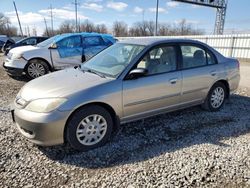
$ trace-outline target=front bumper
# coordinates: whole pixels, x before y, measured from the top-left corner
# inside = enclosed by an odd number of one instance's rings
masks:
[[[64,112],[58,111],[56,110],[50,113],[41,113],[31,112],[24,109],[17,109],[16,107],[16,109],[12,111],[12,116],[20,133],[29,140],[37,145],[48,146],[56,145],[64,143],[64,130],[66,123],[67,120],[70,113],[69,111]]]
[[[22,58],[17,60],[11,60],[7,58],[6,58],[3,64],[3,67],[8,74],[15,76],[20,76],[24,74],[24,67],[26,66],[27,62],[26,60]]]
[[[4,70],[10,75],[15,76],[22,76],[23,74],[23,69],[16,68],[10,67],[5,66],[5,62],[4,61],[3,66]]]

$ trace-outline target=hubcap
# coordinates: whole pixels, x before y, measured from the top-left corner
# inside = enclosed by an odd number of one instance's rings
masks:
[[[218,87],[216,88],[215,88],[212,94],[211,99],[211,104],[213,108],[219,108],[222,104],[224,100],[225,95],[224,93],[224,89],[222,87]]]
[[[101,141],[105,135],[107,130],[107,123],[104,117],[100,115],[96,114],[92,114],[94,115],[90,115],[84,118],[79,124],[76,131],[76,136],[79,142],[84,145],[89,145],[87,146],[93,145]]]
[[[28,67],[28,72],[31,77],[36,78],[45,74],[45,70],[44,66],[38,63],[31,63]]]

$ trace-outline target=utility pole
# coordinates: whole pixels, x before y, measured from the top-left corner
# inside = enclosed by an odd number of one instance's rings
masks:
[[[27,26],[28,35],[30,38],[30,30],[29,26]]]
[[[158,14],[159,4],[159,0],[157,0],[156,11],[156,16],[155,29],[155,36],[159,35],[158,34]]]
[[[76,33],[78,29],[78,25],[77,12],[77,8],[78,4],[77,0],[74,1],[76,2],[72,3],[75,5],[75,31]]]
[[[79,17],[79,21],[78,24],[79,22],[78,27],[80,33],[81,29],[81,27],[80,29],[81,25],[81,21]]]
[[[54,29],[53,31],[53,11],[51,3],[50,6],[50,10],[51,24],[51,31],[52,29],[51,33],[52,31],[52,36],[54,32],[53,33]]]
[[[142,20],[144,24],[144,19],[145,11],[143,8],[142,15]]]
[[[20,31],[23,38],[23,33],[20,21],[18,13],[15,2],[13,1],[14,6],[16,14],[18,20]]]
[[[45,17],[44,16],[44,20],[46,29],[47,36],[49,37],[49,34],[47,24]]]

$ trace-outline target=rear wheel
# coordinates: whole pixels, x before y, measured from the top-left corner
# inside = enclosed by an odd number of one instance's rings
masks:
[[[66,131],[66,138],[70,145],[74,148],[78,150],[85,151],[99,147],[103,145],[110,139],[113,127],[113,122],[110,114],[107,110],[100,106],[94,105],[90,105],[92,106],[88,106],[84,107],[75,113],[71,119],[69,120]]]
[[[214,84],[212,88],[211,88],[205,101],[203,105],[201,106],[205,109],[209,111],[217,111],[222,108],[223,105],[225,101],[226,95],[226,88],[224,84],[219,82],[215,84]]]
[[[47,64],[42,60],[38,59],[34,59],[32,60],[31,60],[27,66],[25,71],[28,78],[33,79],[44,75],[48,73],[49,72],[49,68]]]

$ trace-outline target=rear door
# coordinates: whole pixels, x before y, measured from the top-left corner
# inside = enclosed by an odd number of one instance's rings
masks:
[[[101,51],[105,48],[106,48],[105,42],[103,41],[102,37],[98,36],[87,36],[89,37],[84,37],[83,40],[83,52],[85,60],[88,60],[89,59]]]
[[[209,50],[202,46],[188,43],[189,44],[180,44],[181,53],[182,59],[182,74],[183,78],[182,85],[182,94],[181,101],[183,104],[194,103],[200,103],[207,95],[208,91],[213,83],[218,77],[220,68],[215,57]]]
[[[148,69],[148,73],[145,77],[137,78],[139,79],[125,80],[123,82],[123,96],[124,114],[125,118],[124,121],[128,121],[134,118],[140,118],[146,116],[151,115],[165,109],[174,107],[178,105],[180,101],[181,85],[181,72],[177,68],[177,58],[176,47],[167,45],[154,48],[144,55],[141,61],[137,64],[135,68],[144,68]]]
[[[79,35],[75,36],[73,36],[67,37],[62,39],[56,43],[57,47],[56,49],[50,49],[51,51],[51,55],[54,67],[56,68],[54,69],[62,69],[68,67],[79,65],[82,63],[82,47],[81,36]]]

